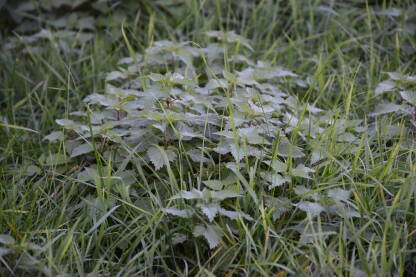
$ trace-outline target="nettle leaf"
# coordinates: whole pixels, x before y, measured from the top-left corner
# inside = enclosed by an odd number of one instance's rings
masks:
[[[337,141],[340,142],[353,142],[358,140],[358,138],[351,133],[347,132],[344,132],[337,136]]]
[[[289,166],[285,163],[277,159],[276,159],[271,162],[272,161],[264,160],[263,162],[268,165],[272,168],[277,172],[286,172],[288,167]]]
[[[242,128],[238,129],[238,131],[239,135],[244,137],[249,144],[253,144],[258,145],[258,144],[262,145],[267,144],[271,144],[265,138],[260,135],[262,132],[262,130],[260,128],[256,127],[250,127],[248,128]]]
[[[314,172],[316,171],[312,169],[307,167],[303,164],[298,164],[296,168],[292,169],[291,172],[292,175],[297,177],[301,177],[305,178],[310,179],[309,174]]]
[[[12,236],[5,234],[0,234],[0,243],[2,244],[11,245],[15,244],[15,240]]]
[[[224,42],[231,43],[235,42],[239,42],[247,48],[252,51],[254,51],[254,49],[249,45],[249,41],[243,37],[239,35],[238,35],[233,31],[224,32],[222,31],[207,31],[205,34],[209,37],[214,37]]]
[[[407,90],[405,91],[401,91],[400,94],[403,99],[414,106],[416,106],[416,90],[411,91]]]
[[[194,188],[190,191],[185,191],[183,190],[177,194],[171,197],[170,200],[181,199],[185,199],[189,200],[196,199],[202,199],[204,198],[204,194],[208,191],[204,189],[203,191],[198,190]]]
[[[162,150],[157,147],[150,147],[147,152],[147,155],[150,160],[154,165],[156,170],[157,170],[161,169],[165,164],[166,166],[165,158],[162,152],[162,151],[167,155],[168,161],[172,161],[177,157],[176,153],[171,150]]]
[[[308,188],[307,188],[303,185],[299,185],[295,187],[294,188],[294,192],[303,199],[310,199],[310,198],[316,201],[317,201],[320,199],[320,195],[312,190]]]
[[[115,96],[111,95],[107,95],[94,93],[86,97],[83,101],[87,104],[94,105],[98,104],[102,106],[109,107],[113,107],[117,106],[120,102]]]
[[[84,154],[89,153],[93,151],[93,148],[91,144],[89,143],[85,143],[78,146],[73,149],[70,156],[71,158],[79,156]]]
[[[78,127],[78,124],[73,121],[74,120],[64,119],[58,119],[57,118],[56,123],[59,125],[67,129],[74,129]]]
[[[190,209],[182,210],[174,208],[166,208],[161,210],[164,211],[166,213],[177,216],[184,218],[188,218],[192,217],[192,216],[194,212],[191,210]]]
[[[268,188],[270,190],[274,188],[282,185],[286,183],[291,181],[292,180],[288,177],[283,177],[282,175],[275,173],[277,174],[269,173],[270,174],[262,172],[260,175],[264,180],[270,184]]]
[[[214,148],[212,150],[220,154],[224,155],[230,152],[230,148],[229,145],[233,142],[229,142],[229,140],[224,139],[220,139],[220,141],[215,145],[218,145]]]
[[[203,181],[203,183],[211,189],[216,190],[222,190],[224,186],[224,183],[220,180],[206,180],[208,181]]]
[[[247,153],[243,148],[243,146],[237,146],[236,144],[232,144],[228,147],[230,147],[230,151],[236,162],[240,162],[247,154]]]
[[[64,133],[61,131],[56,131],[52,132],[48,135],[43,138],[45,140],[49,140],[47,141],[52,142],[63,141],[64,139]]]
[[[119,79],[123,79],[127,77],[126,75],[119,71],[113,71],[109,73],[108,73],[106,77],[106,81],[111,81]]]
[[[219,200],[219,201],[224,200],[228,198],[242,197],[240,196],[242,195],[233,191],[227,190],[222,190],[220,191],[211,191],[211,195],[212,199]]]
[[[342,218],[358,218],[362,217],[358,211],[353,208],[342,203],[338,203],[329,207],[329,212],[333,214],[335,214],[341,217]]]
[[[252,217],[242,212],[236,211],[231,211],[221,208],[219,211],[220,214],[226,216],[231,219],[233,220],[237,220],[240,216],[241,217],[249,221],[252,221],[253,219]]]
[[[266,206],[269,208],[273,209],[273,220],[277,220],[278,219],[284,214],[288,212],[292,209],[292,204],[290,200],[288,198],[282,197],[274,198],[276,197],[267,197],[266,202]]]
[[[208,203],[202,203],[204,204],[199,204],[198,206],[201,210],[208,218],[210,222],[212,222],[217,214],[218,214],[221,208],[219,204],[217,203],[212,203],[206,204]]]
[[[193,234],[195,237],[202,236],[206,239],[211,249],[215,248],[219,243],[220,242],[223,235],[220,228],[215,225],[210,224],[205,226],[201,225],[197,225],[194,229]]]
[[[286,138],[282,138],[278,146],[278,155],[284,157],[288,157],[290,156],[294,158],[300,158],[305,156],[305,155],[302,151],[302,149],[296,146],[291,144]]]
[[[198,149],[192,149],[187,152],[192,161],[196,162],[200,163],[198,162],[206,163],[210,161],[208,158],[204,157],[203,153],[204,152]]]
[[[348,200],[351,194],[351,191],[338,188],[336,188],[327,191],[328,197],[329,197],[338,202],[339,201],[344,201],[344,202]]]
[[[173,245],[179,244],[184,242],[189,239],[188,238],[187,235],[179,233],[175,234],[172,238],[172,241]]]
[[[390,103],[385,103],[387,104],[381,104],[377,105],[374,112],[369,114],[373,117],[389,113],[403,111],[405,110],[405,107],[403,105],[399,105]]]
[[[382,94],[385,92],[394,91],[395,87],[396,89],[396,84],[394,81],[390,80],[386,80],[378,84],[378,85],[375,90],[375,96],[377,96]]]
[[[326,157],[323,151],[316,150],[312,152],[311,159],[311,164],[314,164],[326,158]]]
[[[306,201],[302,201],[297,204],[294,204],[297,208],[310,214],[312,218],[313,217],[318,216],[321,212],[325,210],[323,206],[321,204],[313,202]]]

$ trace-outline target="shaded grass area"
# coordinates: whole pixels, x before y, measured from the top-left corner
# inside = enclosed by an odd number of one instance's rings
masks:
[[[374,90],[379,82],[385,79],[385,72],[414,73],[416,42],[412,1],[368,3],[293,0],[289,1],[185,1],[177,12],[168,13],[157,11],[143,18],[144,28],[137,30],[125,23],[126,40],[113,40],[109,32],[97,32],[93,41],[80,45],[77,52],[63,53],[53,40],[43,41],[43,52],[4,52],[0,57],[0,115],[2,121],[0,131],[0,233],[12,235],[14,243],[5,243],[0,238],[0,275],[33,276],[152,276],[274,276],[411,276],[415,273],[415,197],[414,134],[407,117],[393,114],[375,118],[367,117],[380,100],[374,97]],[[122,192],[109,189],[100,192],[94,184],[79,180],[75,175],[87,162],[83,161],[66,167],[40,166],[39,155],[61,151],[59,146],[46,143],[42,138],[57,128],[55,121],[84,105],[81,100],[90,93],[103,93],[106,73],[115,70],[119,59],[129,55],[128,41],[134,51],[141,52],[156,40],[192,41],[203,46],[208,41],[203,32],[210,30],[233,30],[250,40],[256,58],[284,67],[310,80],[309,87],[302,89],[288,85],[287,92],[322,109],[332,111],[342,119],[364,119],[364,126],[380,126],[372,133],[363,133],[354,152],[342,151],[334,139],[336,125],[323,130],[316,143],[325,145],[329,158],[308,180],[297,179],[293,186],[269,192],[275,196],[285,195],[294,202],[300,197],[292,191],[295,185],[305,185],[314,193],[321,193],[329,188],[338,187],[352,190],[351,201],[362,217],[337,219],[324,214],[313,219],[298,211],[285,213],[277,220],[272,217],[277,208],[271,210],[262,199],[264,191],[256,191],[261,201],[255,206],[249,195],[242,197],[240,210],[248,211],[254,220],[247,223],[239,219],[235,225],[237,235],[223,226],[224,239],[217,248],[209,249],[202,238],[192,239],[183,244],[172,244],[175,231],[192,233],[193,223],[186,219],[169,217],[161,208],[168,198],[182,189],[174,180],[162,178],[147,165],[137,165],[136,193],[126,197]],[[111,161],[106,160],[102,167],[104,175],[112,176]],[[389,136],[383,128],[393,124],[399,131],[396,136]],[[390,93],[384,97],[394,102],[398,98]],[[302,233],[311,234],[307,240],[301,238]],[[396,16],[391,8],[399,9],[401,13]],[[20,130],[17,126],[28,128],[34,131]]]

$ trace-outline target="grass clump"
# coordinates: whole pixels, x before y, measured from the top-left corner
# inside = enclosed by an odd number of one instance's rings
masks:
[[[118,41],[109,43],[107,36],[98,32],[92,40],[72,44],[77,51],[64,51],[56,41],[67,40],[51,33],[48,39],[26,44],[25,50],[15,54],[5,51],[2,55],[1,113],[0,236],[0,276],[155,276],[411,276],[414,272],[414,114],[415,77],[411,67],[414,51],[412,3],[400,2],[367,3],[322,1],[289,1],[242,1],[241,6],[231,1],[177,1],[175,13],[158,4],[147,9],[141,31],[127,22],[119,26]],[[33,51],[33,46],[41,47],[42,51]]]

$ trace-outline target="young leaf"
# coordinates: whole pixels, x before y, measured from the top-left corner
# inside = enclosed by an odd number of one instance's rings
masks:
[[[184,210],[180,210],[175,208],[165,208],[161,210],[169,214],[177,216],[184,218],[189,218],[193,215],[193,211],[189,209]]]
[[[295,169],[292,169],[291,173],[293,176],[306,178],[309,179],[310,179],[309,174],[314,172],[316,171],[312,169],[307,167],[303,164],[299,164]]]
[[[231,219],[236,220],[240,217],[241,217],[249,221],[252,221],[253,219],[252,217],[242,212],[231,211],[221,208],[219,211],[220,214],[229,217]]]
[[[336,189],[332,189],[327,192],[328,196],[329,197],[336,201],[336,202],[343,201],[345,202],[346,201],[349,199],[351,192],[351,191],[338,188],[334,188]]]
[[[282,177],[282,175],[275,173],[277,174],[272,174],[262,173],[261,176],[266,181],[270,184],[268,188],[270,190],[274,188],[282,185],[285,183],[290,182],[290,178],[288,177]]]
[[[219,211],[221,209],[218,203],[212,203],[208,204],[202,203],[204,204],[199,204],[198,206],[201,210],[208,218],[210,222],[212,222]]]
[[[324,207],[318,203],[305,201],[303,201],[295,205],[294,203],[294,205],[301,210],[306,212],[310,214],[312,218],[313,217],[318,216],[323,210],[324,212]]]
[[[203,183],[211,189],[215,190],[219,190],[223,189],[224,185],[224,183],[220,180],[206,180],[208,181],[203,181]]]
[[[278,149],[278,155],[283,157],[287,157],[290,156],[294,158],[300,158],[305,156],[303,152],[302,153],[302,149],[296,146],[291,144],[288,139],[284,138],[282,138],[279,144]]]
[[[281,197],[276,198],[274,197],[267,197],[266,204],[268,208],[272,208],[273,210],[273,220],[277,220],[278,219],[284,214],[288,212],[292,209],[292,205],[291,201],[287,198]]]
[[[411,90],[407,90],[405,91],[401,91],[400,94],[403,99],[414,106],[416,106],[416,90],[410,91]]]
[[[198,149],[192,149],[187,152],[192,161],[196,162],[200,163],[198,162],[206,163],[210,161],[208,158],[204,157],[203,153],[204,152]]]
[[[79,125],[77,124],[72,120],[66,119],[58,119],[57,118],[56,123],[59,125],[65,128],[69,129],[73,129],[77,127]]]
[[[202,236],[207,240],[210,248],[212,249],[216,247],[219,243],[220,242],[223,235],[220,229],[215,225],[207,225],[205,226],[201,225],[197,225],[194,229],[193,234],[195,237]]]
[[[385,92],[392,91],[394,90],[396,85],[394,81],[390,80],[386,80],[378,84],[378,85],[375,90],[375,96],[377,96],[383,94]]]
[[[106,77],[106,81],[112,81],[118,79],[123,79],[127,77],[121,72],[119,71],[113,71],[109,73],[108,73]]]
[[[162,168],[165,164],[165,160],[163,155],[160,149],[156,147],[153,146],[148,149],[147,154],[148,157],[154,165],[156,170],[158,170]],[[175,159],[176,157],[176,153],[171,150],[165,150],[165,152],[167,156],[169,161],[171,161]]]
[[[385,103],[387,104],[381,104],[377,105],[374,112],[369,114],[373,117],[385,114],[394,112],[403,111],[404,109],[403,105],[398,105],[390,103]]]
[[[84,143],[74,148],[71,153],[71,158],[79,156],[93,151],[93,148],[91,144],[89,143]]]
[[[241,194],[239,194],[229,190],[223,190],[219,191],[211,191],[211,195],[212,199],[215,199],[221,201],[225,199],[230,198],[241,197]]]
[[[185,191],[183,190],[177,194],[171,197],[170,200],[181,199],[185,199],[189,200],[194,199],[202,199],[206,191],[206,189],[205,189],[202,191],[198,190],[194,188],[192,191]]]
[[[43,138],[45,140],[49,140],[47,141],[52,142],[63,141],[64,139],[64,133],[61,131],[56,131],[52,132],[48,135]]]
[[[15,240],[12,236],[5,234],[0,234],[0,243],[3,244],[10,245],[15,244]]]

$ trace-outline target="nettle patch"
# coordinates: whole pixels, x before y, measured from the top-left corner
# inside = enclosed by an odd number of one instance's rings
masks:
[[[46,165],[78,164],[83,168],[77,178],[97,185],[105,179],[105,188],[130,199],[151,198],[148,191],[142,189],[138,176],[145,176],[146,182],[158,184],[161,200],[153,203],[171,219],[189,222],[175,231],[174,242],[180,243],[194,236],[204,236],[212,249],[221,242],[226,232],[236,233],[238,222],[252,223],[260,202],[272,210],[274,220],[291,211],[298,213],[300,219],[313,218],[324,212],[337,218],[360,216],[349,202],[350,190],[332,187],[318,194],[307,187],[312,174],[328,162],[325,149],[328,145],[319,142],[322,137],[331,137],[338,154],[351,153],[358,141],[356,134],[363,131],[359,121],[335,120],[335,116],[312,105],[301,103],[295,96],[288,93],[287,88],[303,89],[309,85],[307,80],[292,72],[264,61],[253,61],[249,55],[229,54],[252,50],[247,40],[233,32],[210,31],[207,35],[218,42],[200,48],[189,42],[157,41],[143,53],[120,60],[118,70],[108,73],[106,92],[101,94],[95,93],[85,97],[85,109],[70,113],[70,117],[55,121],[64,129],[50,134],[44,138],[52,142],[61,142],[64,153],[41,156],[41,162]],[[242,199],[250,200],[251,206],[241,205]]]
[[[375,96],[379,97],[387,93],[393,93],[398,94],[400,99],[400,103],[395,103],[388,101],[386,101],[377,105],[373,113],[369,114],[372,116],[377,116],[385,114],[394,113],[405,115],[409,117],[409,121],[414,128],[416,128],[416,76],[405,75],[400,73],[394,72],[388,72],[388,79],[379,83],[375,90]]]

